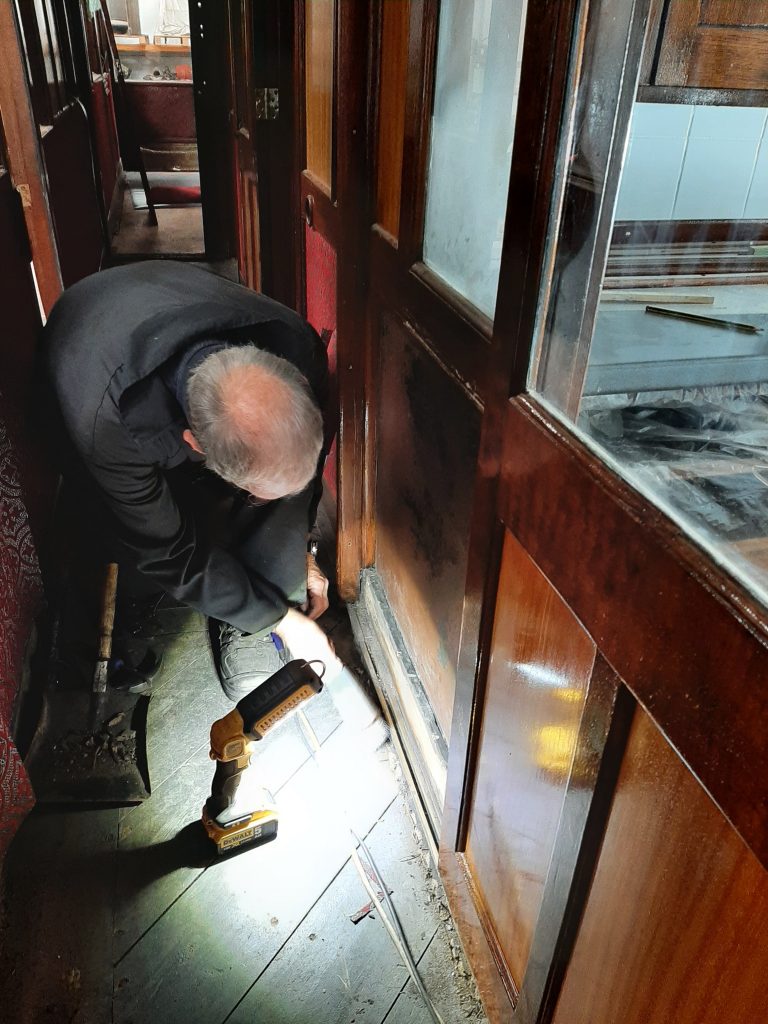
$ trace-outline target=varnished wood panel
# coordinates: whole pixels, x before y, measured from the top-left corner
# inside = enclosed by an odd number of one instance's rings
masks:
[[[768,999],[768,876],[645,713],[635,719],[586,910],[554,1019],[554,1024],[715,1024],[764,1021]]]
[[[27,84],[27,67],[12,3],[0,3],[0,50],[3,56],[3,67],[0,76],[0,113],[7,150],[8,166],[14,184],[24,199],[24,214],[32,251],[32,260],[43,307],[47,315],[62,290],[61,275],[43,168],[41,160],[38,135]]]
[[[402,167],[405,120],[405,100],[408,62],[409,0],[382,0],[378,114],[378,140],[376,182],[376,221],[396,240],[399,230]]]
[[[466,852],[468,865],[517,990],[522,984],[572,765],[586,693],[595,658],[595,645],[576,618],[509,531],[505,538],[497,597],[494,628]]]
[[[450,730],[467,553],[470,506],[480,427],[480,412],[461,389],[407,331],[393,320],[386,320],[378,342],[381,358],[378,390],[376,506],[376,564],[389,601],[411,657],[446,738]]]
[[[663,30],[654,85],[740,90],[768,88],[768,63],[765,58],[768,42],[768,4],[763,0],[720,0],[714,3],[703,0],[670,0]]]
[[[754,0],[703,0],[701,18],[702,24],[715,26],[726,25],[733,25],[768,28],[768,3]]]
[[[607,660],[657,722],[762,862],[768,865],[768,807],[765,800],[765,780],[768,775],[768,705],[764,688],[754,682],[765,678],[768,631],[764,610],[675,527],[662,513],[600,463],[558,423],[529,400],[517,399],[509,405],[500,497],[500,515],[586,627]]]
[[[330,195],[333,189],[333,132],[335,0],[307,0],[305,7],[305,105],[306,131],[306,168],[323,186]]]

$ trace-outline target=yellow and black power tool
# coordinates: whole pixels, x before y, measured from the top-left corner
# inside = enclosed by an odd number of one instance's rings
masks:
[[[217,761],[211,793],[203,809],[202,820],[206,831],[215,844],[219,856],[244,845],[258,845],[274,839],[277,833],[278,817],[272,798],[260,800],[257,808],[238,807],[237,795],[243,773],[249,765],[255,744],[277,725],[323,688],[322,676],[325,666],[319,675],[311,666],[323,663],[294,660],[286,663],[281,669],[239,701],[233,710],[212,725],[210,758]]]

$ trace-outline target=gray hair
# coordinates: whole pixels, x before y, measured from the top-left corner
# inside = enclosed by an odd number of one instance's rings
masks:
[[[250,344],[222,349],[206,357],[191,373],[187,386],[190,427],[205,456],[206,465],[225,480],[260,497],[286,496],[303,490],[315,475],[323,439],[322,417],[305,377],[288,361]]]

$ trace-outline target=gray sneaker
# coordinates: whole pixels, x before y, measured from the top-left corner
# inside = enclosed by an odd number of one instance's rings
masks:
[[[270,636],[262,637],[243,633],[234,626],[221,622],[219,626],[218,644],[219,648],[218,669],[222,688],[229,699],[236,703],[276,672],[283,666],[280,656]]]

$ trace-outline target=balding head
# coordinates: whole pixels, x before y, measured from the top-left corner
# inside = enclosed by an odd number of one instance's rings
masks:
[[[263,499],[271,500],[300,492],[314,477],[322,443],[322,418],[306,380],[291,363],[253,346],[246,345],[224,349],[207,356],[191,374],[187,387],[190,427],[209,468],[229,482]]]

